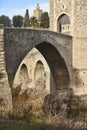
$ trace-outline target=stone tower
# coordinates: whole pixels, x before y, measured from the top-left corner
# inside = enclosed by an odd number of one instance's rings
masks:
[[[73,83],[74,83],[73,87],[75,90],[76,94],[82,95],[87,94],[87,56],[86,58],[87,54],[87,0],[50,0],[50,28],[53,32],[54,31],[66,34],[71,35],[73,39],[72,48],[72,59],[73,77],[74,77],[73,80],[74,80]]]
[[[42,10],[40,8],[39,4],[37,4],[36,9],[35,8],[33,12],[34,18],[35,16],[39,24],[41,22],[41,18]]]
[[[74,1],[76,0],[50,0],[50,26],[51,30],[53,30],[59,32],[67,33],[68,34],[73,35],[74,20],[74,13],[75,3]]]

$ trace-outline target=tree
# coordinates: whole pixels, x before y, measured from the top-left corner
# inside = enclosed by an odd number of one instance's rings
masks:
[[[16,27],[22,27],[23,23],[23,17],[19,15],[15,16],[13,16],[13,26]]]
[[[29,13],[28,9],[26,9],[26,11],[24,21],[24,25],[25,27],[29,27],[30,26]]]
[[[34,17],[31,17],[30,22],[31,26],[33,27],[37,27],[38,25],[38,23],[36,17],[32,16]]]
[[[4,15],[0,16],[0,24],[4,24],[2,25],[6,27],[11,27],[11,21],[9,17]]]
[[[41,26],[45,28],[48,28],[49,26],[49,17],[48,12],[43,12],[41,16]]]

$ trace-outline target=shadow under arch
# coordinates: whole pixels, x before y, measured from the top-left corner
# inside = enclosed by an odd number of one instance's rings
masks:
[[[56,90],[54,91],[61,90],[59,91],[64,90],[68,90],[70,85],[70,77],[68,71],[68,69],[64,60],[61,56],[57,49],[52,45],[50,43],[44,42],[45,43],[41,43],[38,45],[36,47],[44,57],[46,60],[49,66],[52,76],[52,80],[49,81],[51,81],[50,85],[51,83],[50,89],[51,94],[54,89]]]
[[[71,28],[70,27],[71,23],[70,18],[66,13],[62,13],[58,18],[57,23],[57,32],[62,33],[68,34],[69,35],[70,34],[70,30]]]

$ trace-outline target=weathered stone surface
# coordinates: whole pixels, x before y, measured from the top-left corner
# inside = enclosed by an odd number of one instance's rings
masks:
[[[87,78],[86,80],[87,74],[87,61],[86,57],[87,53],[87,23],[86,25],[87,19],[86,15],[87,11],[87,0],[81,1],[83,0],[51,0],[50,3],[50,29],[54,31],[58,32],[59,22],[60,21],[58,21],[61,16],[67,15],[69,17],[70,21],[70,35],[74,36],[73,37],[72,50],[72,58],[73,76],[73,88],[77,96],[78,95],[83,95],[87,94]],[[66,27],[66,24],[65,25]],[[61,32],[62,34],[62,31]]]
[[[8,76],[6,70],[5,57],[4,52],[5,54],[4,49],[4,42],[2,42],[4,39],[4,29],[3,28],[1,29],[0,27],[0,114],[3,114],[3,112],[10,112],[12,109],[12,96],[10,87],[8,81]]]
[[[35,47],[39,50],[46,60],[50,68],[50,70],[52,74],[50,81],[53,81],[49,84],[51,84],[50,88],[50,92],[51,94],[55,88],[54,94],[56,90],[57,91],[59,96],[63,96],[69,94],[69,88],[73,88],[74,94],[79,95],[87,95],[87,57],[86,59],[87,51],[87,26],[86,21],[87,23],[87,18],[85,14],[87,13],[87,0],[81,1],[83,0],[66,0],[68,1],[63,0],[59,0],[59,1],[55,0],[51,0],[50,3],[50,22],[51,30],[53,31],[57,31],[58,29],[59,19],[61,15],[63,15],[67,14],[68,15],[70,19],[70,23],[65,25],[62,25],[62,29],[66,27],[67,27],[71,30],[69,30],[70,33],[73,37],[66,35],[58,33],[45,30],[24,29],[8,28],[3,29],[1,25],[0,30],[0,73],[4,73],[4,74],[1,78],[0,82],[0,86],[4,86],[8,83],[8,79],[11,87],[12,87],[14,79],[16,73],[18,68],[22,61],[31,49]],[[5,88],[6,87],[2,87],[3,89],[2,91],[8,95],[11,95],[10,90]],[[38,86],[38,82],[42,83],[43,81],[42,77],[36,81],[36,86]],[[9,88],[8,84],[6,88]],[[64,29],[63,32],[65,33]],[[56,106],[58,105],[53,105]]]
[[[41,91],[46,90],[49,94],[50,92],[50,81],[51,73],[48,65],[45,59],[41,54],[36,48],[35,48],[31,50],[23,60],[20,65],[17,71],[14,79],[13,86],[14,88],[19,86],[20,84],[23,91],[24,88],[24,90],[28,88],[38,88],[43,90]]]
[[[5,33],[5,49],[6,65],[6,69],[8,74],[9,82],[12,88],[14,77],[19,66],[22,61],[28,53],[32,48],[36,47],[44,57],[46,60],[49,66],[53,77],[55,82],[55,85],[51,83],[51,93],[53,90],[53,88],[60,90],[65,89],[67,92],[67,90],[70,86],[72,81],[72,50],[72,37],[70,36],[63,35],[45,30],[41,30],[25,29],[6,29],[6,28],[4,29]],[[52,82],[52,79],[51,80]]]

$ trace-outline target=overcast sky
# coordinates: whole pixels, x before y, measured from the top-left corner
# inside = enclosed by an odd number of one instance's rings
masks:
[[[31,17],[33,15],[33,11],[35,8],[37,3],[39,3],[42,10],[44,11],[48,11],[49,13],[49,0],[0,0],[0,16],[3,15],[9,16],[11,18],[15,15],[20,15],[24,16],[25,14],[26,9],[29,9],[29,13]]]

